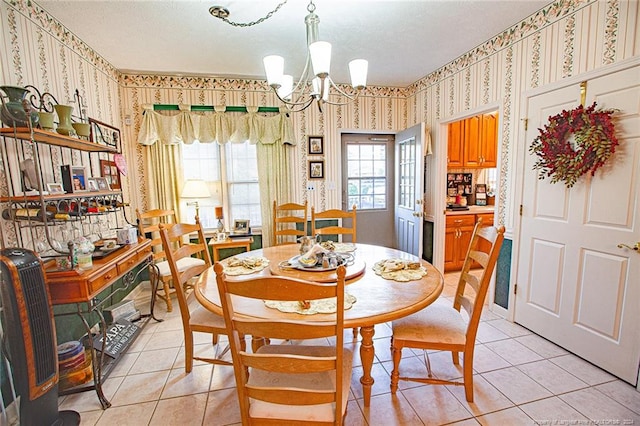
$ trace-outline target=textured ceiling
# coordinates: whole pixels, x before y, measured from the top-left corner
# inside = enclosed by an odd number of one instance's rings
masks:
[[[291,0],[269,19],[255,26],[244,28],[233,27],[211,16],[207,10],[214,5],[222,5],[231,11],[230,20],[243,22],[254,21],[276,7],[281,0],[235,0],[185,1],[151,0],[108,1],[100,0],[35,0],[45,9],[119,70],[147,73],[255,78],[264,79],[262,59],[267,54],[279,54],[285,57],[285,72],[298,77],[304,67],[306,35],[304,22],[308,0]],[[320,38],[333,44],[331,76],[336,82],[349,83],[347,64],[353,58],[369,59],[369,85],[405,87],[510,27],[548,4],[550,0],[315,0],[316,12],[320,19]]]

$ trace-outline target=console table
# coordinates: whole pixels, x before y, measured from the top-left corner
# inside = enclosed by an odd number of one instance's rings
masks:
[[[92,336],[91,327],[86,318],[87,314],[96,313],[99,317],[101,333],[105,339],[107,326],[102,312],[103,304],[111,295],[129,288],[134,284],[139,272],[135,275],[132,270],[141,265],[153,266],[150,239],[141,239],[135,244],[126,245],[101,259],[94,259],[92,268],[84,271],[78,270],[56,271],[54,265],[45,265],[46,279],[53,305],[76,304],[76,312],[61,315],[78,315],[87,329],[87,336]],[[102,383],[111,368],[103,370],[104,365],[114,366],[115,362],[106,363],[103,351],[98,357],[93,346],[93,338],[89,338],[93,371],[93,385],[81,385],[67,390],[59,391],[61,395],[80,392],[87,390],[94,389],[103,408],[108,408],[111,404],[106,398],[102,390]],[[101,301],[96,298],[102,292],[122,277],[123,287],[116,289]],[[150,317],[153,317],[153,309],[155,289],[158,281],[153,278],[156,274],[150,273],[152,290]]]

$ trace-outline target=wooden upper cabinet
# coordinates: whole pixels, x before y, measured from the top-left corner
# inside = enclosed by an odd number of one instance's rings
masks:
[[[482,133],[482,116],[474,116],[464,120],[464,132],[465,136],[464,141],[464,167],[470,168],[481,167],[482,165],[482,139],[481,141]]]
[[[449,123],[448,128],[448,157],[447,168],[493,168],[497,167],[497,162],[498,142],[497,138],[498,132],[498,111],[475,116],[457,122]]]
[[[482,145],[481,149],[482,153],[482,167],[487,168],[493,168],[497,167],[498,137],[498,113],[497,111],[493,113],[483,114],[482,119]]]
[[[448,142],[447,163],[447,167],[450,168],[463,167],[464,126],[464,121],[459,121],[448,124]]]

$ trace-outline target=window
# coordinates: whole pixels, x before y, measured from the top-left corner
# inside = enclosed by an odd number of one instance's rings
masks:
[[[416,157],[416,142],[414,137],[405,141],[400,142],[399,149],[399,157],[400,179],[398,186],[399,202],[399,206],[409,209],[414,209],[415,177],[417,160]]]
[[[385,144],[348,144],[347,151],[348,205],[351,206],[355,204],[358,210],[367,209],[386,209],[387,178],[386,177],[386,158],[387,156]]]
[[[225,145],[227,156],[227,172],[228,204],[232,220],[239,219],[249,219],[251,226],[261,226],[261,220],[260,195],[259,189],[257,166],[257,154],[256,146],[251,144],[247,141],[242,144],[233,144],[229,143]]]
[[[261,225],[260,197],[257,170],[256,146],[247,142],[240,144],[228,143],[222,146],[215,143],[202,144],[198,142],[189,145],[185,143],[182,148],[184,179],[202,179],[207,182],[212,196],[208,199],[199,200],[199,214],[201,222],[204,228],[209,229],[216,228],[218,221],[215,216],[214,206],[224,205],[225,209],[225,217],[224,221],[227,231],[231,228],[235,219],[249,219],[252,227]],[[182,220],[190,221],[195,215],[195,205],[187,205],[185,200]]]

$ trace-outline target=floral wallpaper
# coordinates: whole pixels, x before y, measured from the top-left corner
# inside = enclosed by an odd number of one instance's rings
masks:
[[[297,141],[294,177],[299,184],[295,202],[308,201],[318,209],[339,207],[341,193],[327,189],[340,183],[341,170],[340,131],[396,132],[423,120],[433,136],[438,123],[486,105],[499,105],[501,113],[499,220],[509,228],[514,217],[513,190],[510,186],[520,115],[521,93],[640,54],[637,2],[614,0],[558,0],[405,88],[367,87],[355,103],[327,108],[323,114],[313,108],[293,116]],[[220,78],[121,73],[96,52],[35,3],[27,0],[0,0],[1,41],[0,70],[3,84],[30,84],[52,93],[62,102],[71,101],[76,88],[86,101],[88,115],[121,128],[130,174],[125,182],[125,198],[131,201],[133,208],[146,206],[145,189],[130,182],[144,182],[145,165],[136,140],[143,104],[168,104],[277,106],[278,102],[264,81]],[[313,191],[306,190],[307,166],[306,137],[310,135],[323,135],[325,139],[326,179]],[[55,162],[66,161],[60,153],[53,152]],[[587,31],[594,25],[602,26],[603,31]],[[343,90],[350,94],[353,89],[344,85]]]

